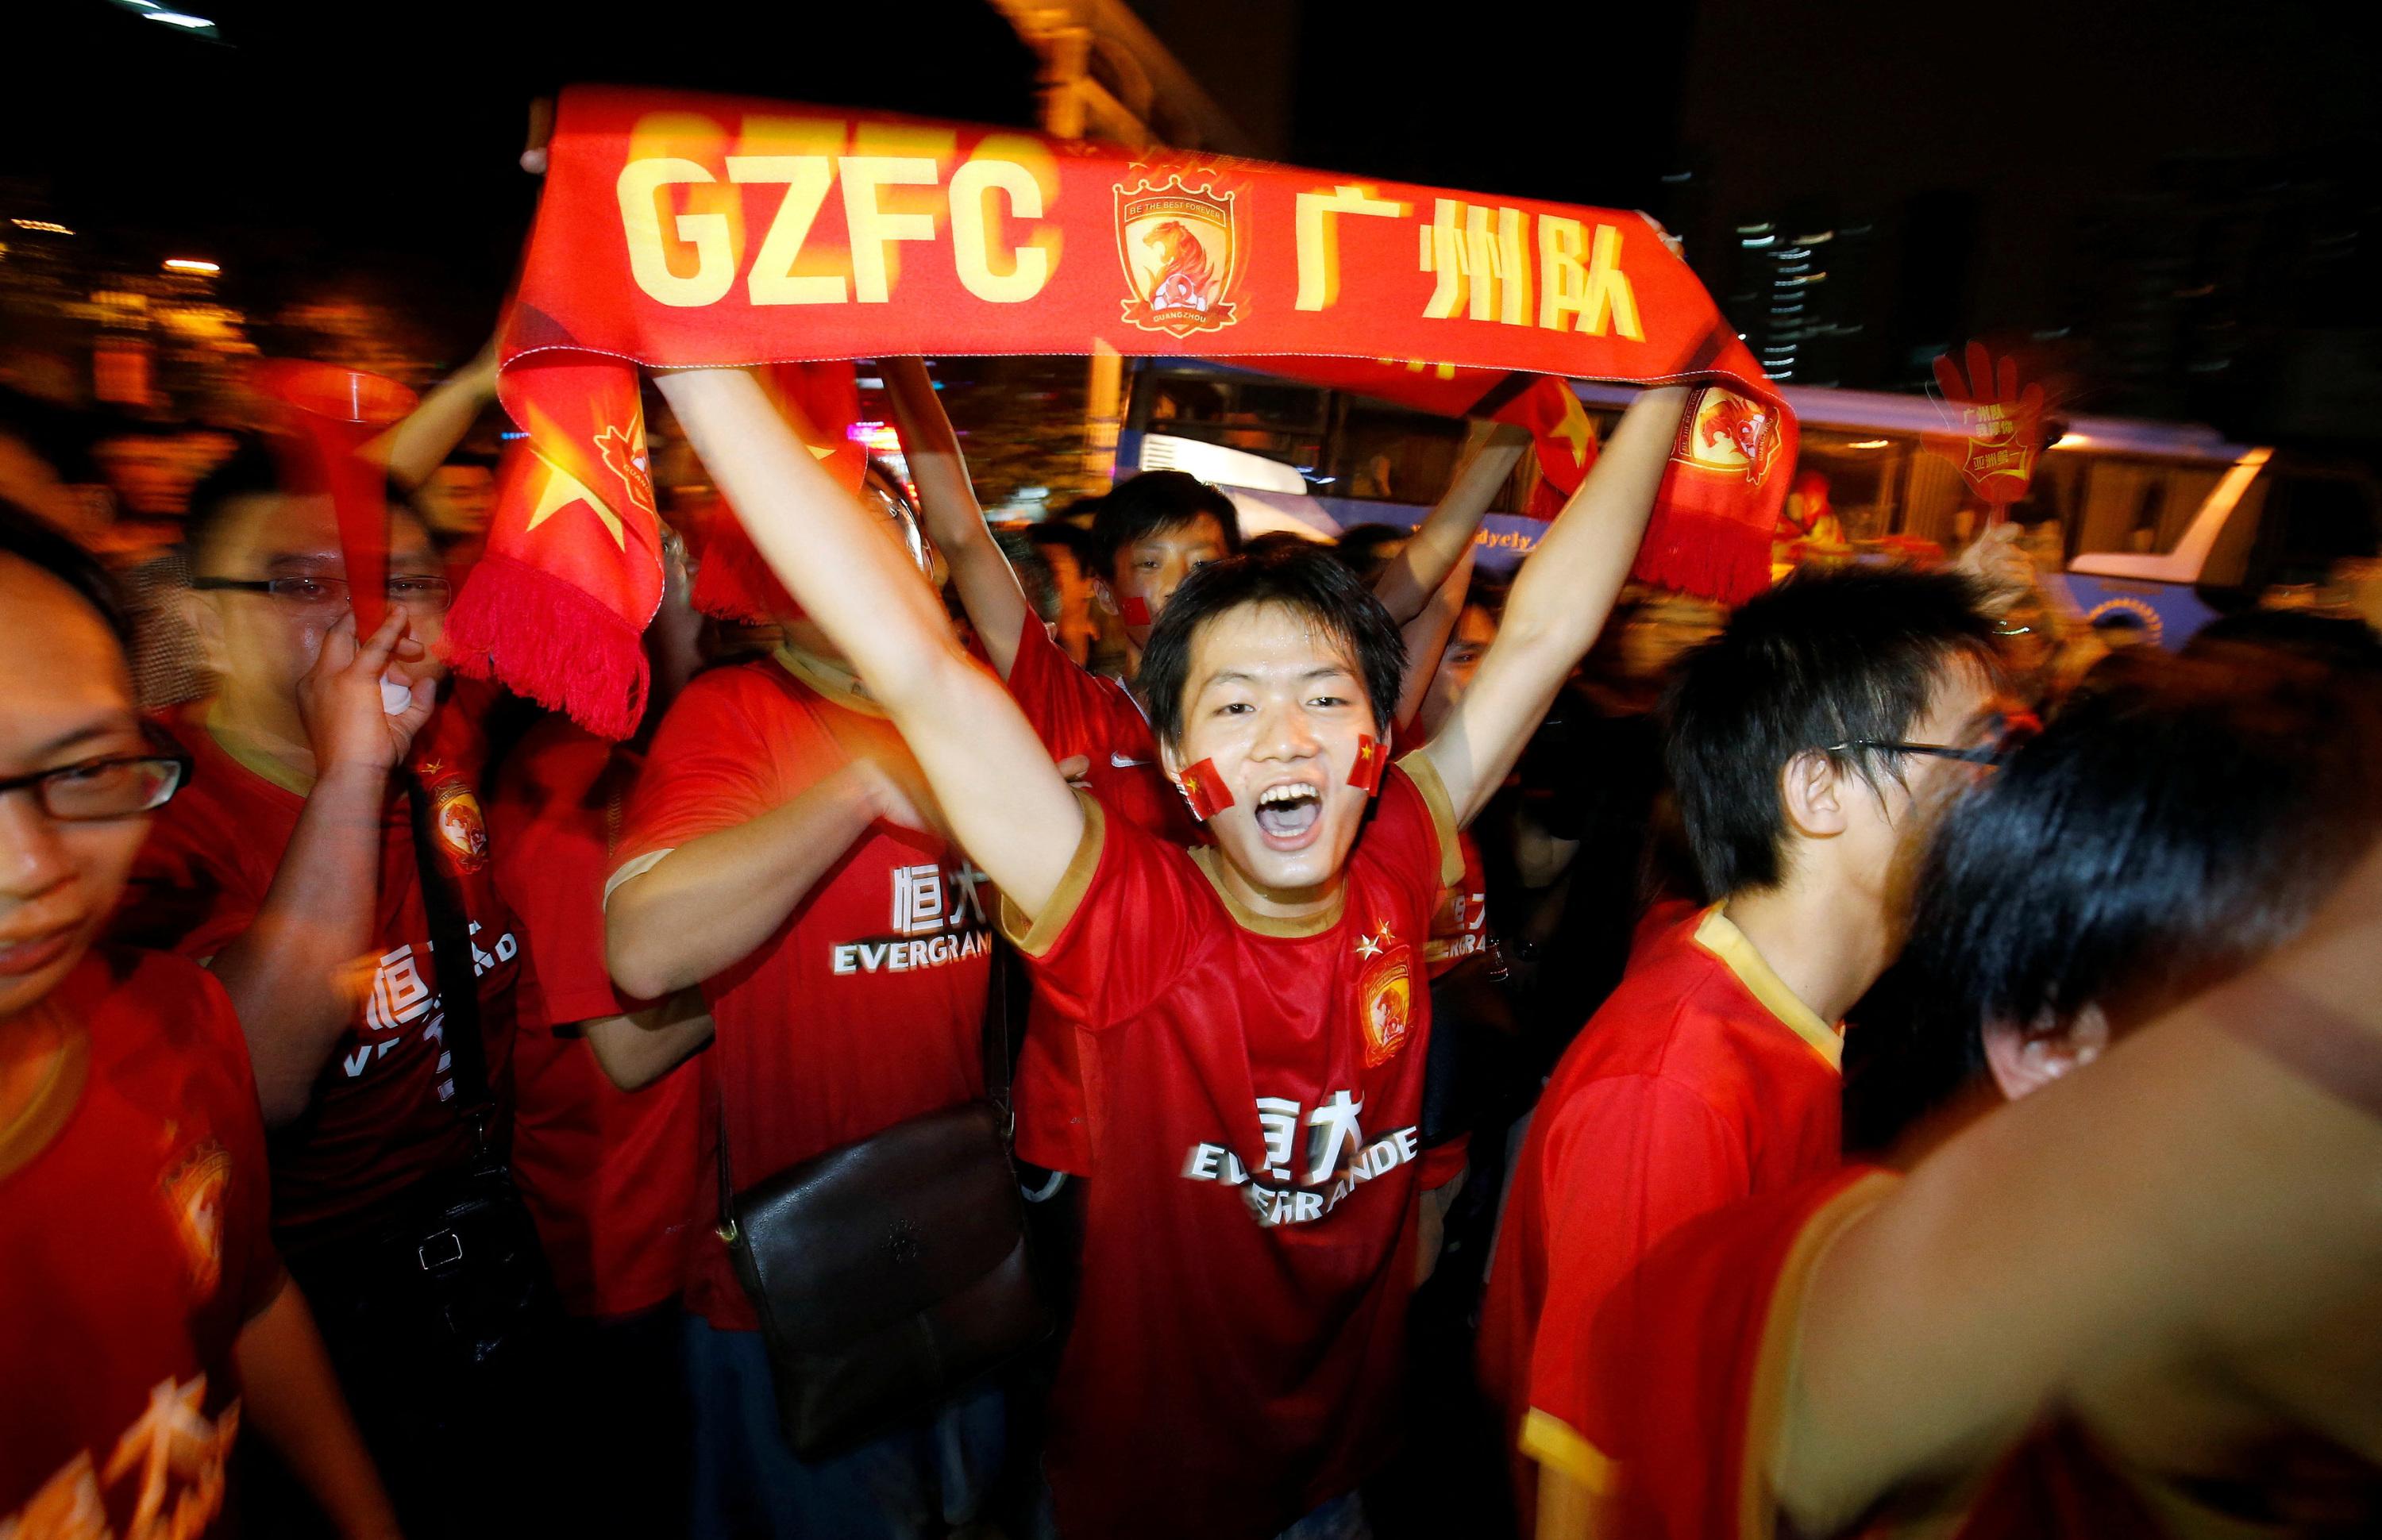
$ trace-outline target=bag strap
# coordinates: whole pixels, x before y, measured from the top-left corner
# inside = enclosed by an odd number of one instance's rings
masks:
[[[444,1048],[449,1057],[458,1112],[473,1124],[477,1140],[485,1146],[495,1107],[488,1077],[470,923],[449,875],[436,858],[437,836],[431,796],[417,776],[404,776],[413,827],[413,846],[422,897],[429,923],[432,969],[443,1013]]]

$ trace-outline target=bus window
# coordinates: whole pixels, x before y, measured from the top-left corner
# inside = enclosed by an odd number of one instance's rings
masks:
[[[1848,541],[1872,540],[1895,532],[1906,458],[1916,449],[1915,442],[1907,437],[1807,428],[1802,433],[1796,481],[1814,471],[1826,480],[1830,507]]]
[[[2172,551],[2229,465],[2107,455],[2088,461],[2075,552],[2164,555]]]

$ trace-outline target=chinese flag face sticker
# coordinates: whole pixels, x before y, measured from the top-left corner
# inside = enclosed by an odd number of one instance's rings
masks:
[[[1388,759],[1388,752],[1385,746],[1370,735],[1362,735],[1358,741],[1357,752],[1347,776],[1347,784],[1364,791],[1369,797],[1378,793]]]
[[[1205,823],[1234,804],[1234,800],[1218,774],[1212,759],[1203,759],[1181,772],[1181,787],[1196,816]]]

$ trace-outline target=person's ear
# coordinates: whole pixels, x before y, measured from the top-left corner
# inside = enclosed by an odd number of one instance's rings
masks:
[[[1181,773],[1185,766],[1176,746],[1161,738],[1159,742],[1160,766],[1166,776],[1179,790],[1181,787]]]
[[[1119,608],[1107,579],[1093,577],[1091,581],[1092,593],[1095,603],[1101,611],[1111,617],[1118,617]]]
[[[2110,1033],[2107,1019],[2098,1005],[2089,1003],[2062,1022],[2040,1021],[2031,1030],[2002,1022],[1989,1024],[1983,1033],[1983,1054],[1995,1082],[2006,1098],[2014,1101],[2097,1059],[2108,1047]]]
[[[1782,805],[1791,827],[1807,837],[1830,837],[1843,833],[1847,827],[1848,770],[1835,757],[1817,750],[1808,750],[1790,758],[1781,774]]]
[[[221,612],[212,593],[186,589],[179,593],[178,602],[180,617],[195,636],[204,667],[218,679],[229,673],[229,659]]]

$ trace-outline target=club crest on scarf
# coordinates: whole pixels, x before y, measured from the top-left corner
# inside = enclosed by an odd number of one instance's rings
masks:
[[[1186,186],[1176,172],[1159,184],[1146,172],[1134,187],[1116,186],[1117,232],[1121,259],[1133,295],[1123,302],[1123,319],[1140,329],[1165,332],[1179,337],[1232,324],[1235,318],[1234,292],[1245,250],[1238,194]]]
[[[596,447],[606,467],[621,482],[630,501],[650,518],[657,515],[643,416],[641,411],[631,418],[630,429],[625,433],[616,424],[608,424],[596,440]]]
[[[1699,393],[1684,420],[1672,458],[1705,471],[1739,473],[1749,486],[1763,483],[1777,458],[1780,443],[1774,411],[1762,403],[1718,387],[1707,387]]]

